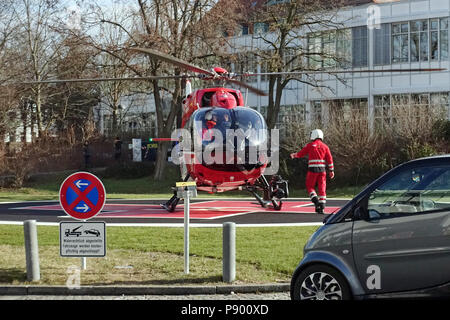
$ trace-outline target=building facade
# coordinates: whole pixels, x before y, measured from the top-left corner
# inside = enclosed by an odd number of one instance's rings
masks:
[[[337,30],[321,30],[317,32],[311,32],[302,38],[308,43],[301,44],[310,50],[321,49],[325,51],[330,50],[347,59],[339,62],[316,58],[312,54],[308,59],[308,67],[312,69],[339,69],[354,72],[337,76],[326,74],[315,75],[327,89],[319,88],[296,81],[291,81],[283,92],[282,105],[278,121],[280,125],[284,121],[301,121],[325,123],[336,111],[349,112],[359,111],[366,115],[370,128],[381,128],[396,122],[396,111],[401,109],[412,115],[418,110],[427,113],[437,114],[442,118],[450,119],[449,97],[450,87],[449,52],[449,30],[450,0],[401,0],[393,2],[381,3],[360,0],[351,2],[352,4],[341,9],[337,19],[342,21],[342,27]],[[233,48],[245,48],[250,52],[255,49],[264,47],[264,41],[256,35],[262,32],[270,32],[267,25],[244,25],[241,34],[234,39]],[[245,62],[247,70],[241,70],[241,66],[231,65],[234,72],[266,72],[265,67],[254,58],[250,58]],[[371,69],[375,70],[406,69],[412,68],[442,68],[446,70],[434,72],[377,72],[365,73],[357,71]],[[267,98],[248,93],[248,105],[264,113],[268,104]],[[267,77],[257,76],[252,82],[257,88],[268,91]]]

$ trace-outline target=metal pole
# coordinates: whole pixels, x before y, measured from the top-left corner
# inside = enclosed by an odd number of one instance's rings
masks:
[[[36,220],[28,220],[24,222],[24,229],[25,247],[26,257],[27,281],[40,281],[40,272],[39,259],[38,244],[36,222]]]
[[[229,222],[223,223],[223,281],[230,283],[235,280],[236,269],[235,256],[236,258],[235,250],[235,246],[236,230],[235,223]]]
[[[86,257],[82,257],[81,260],[81,266],[82,270],[86,270],[87,268],[87,261]],[[82,222],[86,222],[86,220],[82,220]]]
[[[186,188],[184,192],[185,193],[184,200],[184,272],[185,274],[189,274],[189,218],[190,196],[190,192]]]

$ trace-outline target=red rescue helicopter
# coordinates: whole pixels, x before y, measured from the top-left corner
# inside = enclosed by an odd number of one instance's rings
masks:
[[[244,98],[240,90],[223,87],[228,83],[235,84],[259,95],[267,95],[264,92],[234,78],[239,77],[245,77],[261,75],[296,75],[329,73],[327,74],[362,73],[406,72],[440,71],[445,69],[425,69],[421,68],[415,69],[361,70],[356,71],[348,70],[338,70],[291,72],[258,73],[236,75],[231,74],[225,69],[218,67],[208,70],[201,68],[182,60],[151,49],[141,48],[131,48],[131,49],[197,74],[193,76],[188,75],[170,76],[154,76],[134,78],[110,78],[51,80],[28,83],[89,82],[127,80],[181,79],[186,81],[186,95],[182,104],[182,120],[181,127],[191,134],[200,147],[199,152],[204,154],[211,142],[215,140],[215,146],[222,144],[227,145],[226,152],[219,148],[219,155],[216,148],[210,152],[215,160],[209,162],[198,158],[194,148],[181,148],[180,152],[182,161],[180,163],[184,181],[195,180],[198,190],[214,193],[239,189],[249,191],[262,207],[272,206],[276,210],[280,210],[282,206],[282,199],[289,197],[288,182],[275,173],[268,180],[264,174],[270,161],[266,153],[258,154],[250,162],[249,155],[250,149],[266,144],[268,139],[267,135],[258,135],[244,136],[238,141],[234,136],[232,140],[224,139],[226,129],[243,131],[253,129],[263,132],[267,129],[265,121],[261,114],[245,105]],[[196,78],[221,84],[219,86],[191,91],[189,83],[189,78]],[[173,197],[160,206],[170,212],[174,211],[181,197],[177,192],[175,187]],[[153,141],[176,141],[180,146],[183,139],[178,138],[154,138]],[[208,136],[208,131],[214,132]]]
[[[267,146],[266,124],[262,115],[256,111],[245,106],[244,98],[240,90],[221,86],[197,90],[192,92],[187,84],[186,96],[183,101],[181,127],[187,130],[200,146],[198,152],[194,152],[194,145],[189,149],[184,148],[181,152],[181,168],[185,181],[191,180],[195,181],[198,190],[213,193],[217,193],[239,189],[244,189],[253,194],[261,206],[266,207],[271,204],[275,210],[280,210],[282,206],[282,199],[288,197],[288,183],[278,175],[272,175],[269,180],[265,177],[264,172],[268,166],[269,158],[266,154],[256,154],[252,161],[249,153],[253,151],[257,152],[259,146]],[[267,95],[262,91],[237,80],[225,68],[215,67],[211,71],[200,68],[189,63],[153,50],[137,48],[135,50],[195,73],[200,74],[199,78],[203,80],[225,83],[233,83],[245,88],[259,95]],[[212,141],[216,141],[216,147],[223,143],[224,148],[216,148],[211,150],[215,160],[208,163],[202,156]],[[174,211],[180,199],[175,188],[173,197],[161,206],[170,212]],[[238,131],[243,133],[240,140],[234,136],[227,136],[227,130],[234,132]],[[154,141],[178,140],[179,139],[155,138]],[[250,130],[254,133],[245,135]]]

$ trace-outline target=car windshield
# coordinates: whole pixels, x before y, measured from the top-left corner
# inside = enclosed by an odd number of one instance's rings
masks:
[[[369,197],[368,206],[368,210],[375,210],[379,213],[384,214],[388,213],[392,216],[397,216],[400,214],[406,214],[437,210],[448,210],[450,207],[450,185],[449,181],[450,175],[450,166],[445,166],[441,167],[437,166],[425,166],[404,170],[387,181],[372,192]]]
[[[252,109],[244,107],[237,107],[232,109],[216,108],[203,108],[197,111],[194,115],[194,125],[195,131],[202,140],[203,145],[204,144],[210,143],[220,136],[225,141],[230,135],[245,137],[248,141],[248,145],[259,145],[265,142],[267,138],[266,127],[264,119],[259,113]]]

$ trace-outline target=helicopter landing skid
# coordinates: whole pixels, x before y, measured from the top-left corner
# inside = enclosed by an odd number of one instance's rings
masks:
[[[266,208],[270,203],[270,201],[264,200],[257,192],[256,188],[252,186],[247,186],[246,189],[248,191],[253,195],[261,206],[261,207]]]
[[[281,198],[288,198],[288,186],[287,181],[282,179],[279,175],[273,175],[269,183],[263,174],[256,182],[254,185],[247,185],[246,188],[256,199],[260,205],[264,208],[268,208],[268,205],[272,204],[274,210],[280,211],[282,207],[282,203]],[[257,190],[263,190],[263,199],[257,192]]]

